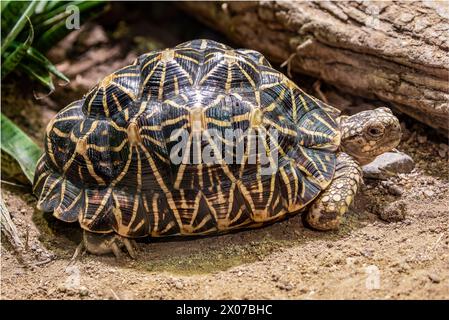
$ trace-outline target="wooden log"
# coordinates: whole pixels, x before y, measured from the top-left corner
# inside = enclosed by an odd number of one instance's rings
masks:
[[[340,2],[319,1],[315,2],[295,1],[257,1],[250,2],[182,2],[180,6],[206,24],[224,33],[237,44],[260,51],[276,64],[288,61],[292,70],[319,78],[353,95],[384,101],[388,105],[436,129],[447,135],[449,123],[449,40],[449,10],[444,2],[400,2],[360,1]]]

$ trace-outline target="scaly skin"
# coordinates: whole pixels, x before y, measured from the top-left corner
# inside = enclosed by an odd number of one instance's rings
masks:
[[[83,244],[86,250],[92,254],[101,255],[112,253],[116,256],[117,260],[121,258],[121,248],[124,247],[128,253],[131,258],[135,259],[137,256],[137,245],[135,240],[122,237],[116,234],[98,234],[86,231],[83,231]]]
[[[362,181],[362,171],[360,166],[368,163],[374,160],[378,155],[391,150],[399,144],[401,137],[401,131],[399,121],[391,112],[388,108],[379,108],[374,110],[364,111],[350,117],[341,117],[339,120],[342,133],[342,140],[339,152],[337,158],[337,165],[335,174],[333,180],[326,190],[315,200],[306,217],[306,220],[311,227],[320,230],[328,230],[337,229],[341,221],[342,216],[347,212],[348,208],[353,201],[356,193]]]
[[[308,224],[314,228],[320,230],[328,230],[337,229],[340,223],[342,215],[346,213],[354,198],[362,181],[362,173],[359,164],[351,157],[345,153],[340,152],[337,157],[337,164],[335,176],[328,188],[315,200],[306,217]]]

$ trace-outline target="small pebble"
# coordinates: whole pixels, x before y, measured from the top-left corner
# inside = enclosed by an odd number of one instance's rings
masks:
[[[290,291],[294,288],[292,284],[288,282],[282,282],[278,284],[275,286],[282,290],[289,291]]]
[[[445,158],[447,153],[447,151],[442,149],[438,149],[438,153],[441,158]]]
[[[78,291],[80,296],[88,296],[89,294],[89,292],[87,288],[83,286],[81,286]]]
[[[428,275],[429,279],[434,283],[440,283],[441,280],[439,276],[433,273],[432,273]]]
[[[404,190],[400,187],[396,185],[390,185],[389,187],[388,185],[388,190],[390,194],[397,196],[401,196],[403,194]]]
[[[425,190],[424,189],[423,194],[428,197],[432,197],[434,194],[434,192],[430,190]]]
[[[183,288],[183,284],[180,282],[176,282],[175,284],[175,288],[178,289],[182,289]]]
[[[380,212],[380,218],[385,221],[390,222],[396,222],[404,220],[406,216],[406,204],[404,201],[400,200],[401,201],[396,201],[390,204],[386,207]]]
[[[448,150],[449,152],[449,146],[446,144],[442,143],[440,144],[439,145],[439,149],[440,149],[447,152]]]
[[[417,137],[417,141],[422,144],[426,143],[427,141],[427,136],[423,135],[418,135]]]
[[[412,268],[410,266],[406,261],[400,261],[402,262],[398,263],[398,271],[402,273],[405,273]]]
[[[388,189],[388,187],[392,185],[392,181],[386,180],[385,181],[381,181],[381,182],[380,184],[384,187]]]

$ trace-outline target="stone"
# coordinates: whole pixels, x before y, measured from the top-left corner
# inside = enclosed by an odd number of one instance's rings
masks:
[[[396,201],[390,204],[383,209],[380,213],[380,218],[385,221],[390,222],[396,222],[404,220],[406,216],[406,203],[402,200],[398,201]]]
[[[364,177],[367,178],[384,180],[389,178],[392,174],[409,173],[415,168],[415,164],[412,158],[406,154],[401,152],[388,152],[378,156],[374,161],[362,167]]]
[[[428,275],[429,279],[434,283],[440,283],[441,280],[439,276],[433,273],[429,274]]]
[[[87,296],[89,295],[89,291],[85,286],[81,286],[78,291],[80,296]]]
[[[434,192],[430,190],[424,190],[423,193],[426,197],[432,197],[434,194]]]
[[[427,142],[427,136],[423,135],[419,135],[418,134],[417,139],[420,144],[423,144]]]
[[[289,282],[284,281],[284,282],[279,283],[275,286],[278,288],[282,290],[289,291],[293,290],[294,288],[293,284]]]
[[[396,185],[392,185],[388,186],[388,192],[393,195],[397,196],[401,196],[403,194],[404,190],[400,187]]]

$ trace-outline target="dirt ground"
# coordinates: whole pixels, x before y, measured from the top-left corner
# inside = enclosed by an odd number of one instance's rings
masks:
[[[27,185],[2,183],[2,195],[25,247],[16,253],[10,244],[2,238],[1,255],[1,299],[449,299],[449,163],[447,149],[447,139],[405,117],[400,117],[405,130],[403,140],[398,149],[414,158],[417,167],[411,172],[382,181],[366,179],[361,191],[339,230],[332,232],[317,232],[303,226],[300,216],[260,229],[204,238],[145,240],[139,242],[139,256],[136,261],[126,257],[120,262],[112,256],[94,256],[86,254],[70,261],[82,236],[77,224],[65,224],[35,209],[36,200]],[[179,35],[162,21],[153,20],[149,25],[135,25],[130,21],[141,21],[132,16],[117,25],[113,18],[119,8],[113,8],[108,20],[85,28],[71,36],[51,52],[52,58],[73,81],[50,96],[36,102],[31,95],[17,95],[17,88],[4,85],[2,95],[2,109],[41,145],[46,123],[58,110],[79,97],[102,76],[130,62],[139,54],[151,49],[172,45],[190,38],[206,37],[221,40],[220,36],[210,33],[181,13],[170,11],[173,19],[190,26],[192,30]],[[347,99],[330,88],[324,87],[323,93],[338,97],[330,102],[337,104]],[[150,36],[138,31],[160,27]],[[157,15],[167,8],[162,5],[151,12]],[[171,37],[164,37],[162,31],[169,33]],[[124,33],[130,40],[122,41]],[[303,78],[305,84],[312,80]]]

